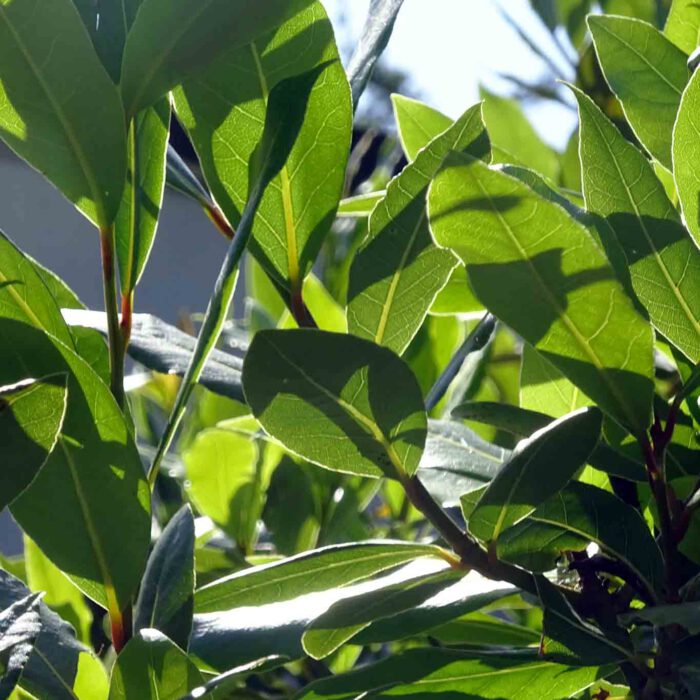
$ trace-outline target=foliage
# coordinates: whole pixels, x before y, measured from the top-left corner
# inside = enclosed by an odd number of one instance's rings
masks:
[[[487,91],[455,121],[415,99],[393,95],[397,138],[388,136],[377,169],[357,183],[364,136],[351,149],[354,110],[392,33],[403,0],[375,0],[346,73],[321,0],[210,0],[196,4],[169,0],[0,0],[0,137],[96,225],[101,253],[106,312],[86,309],[63,281],[0,235],[0,497],[24,532],[24,555],[0,561],[0,697],[52,699],[325,698],[698,698],[700,627],[700,80],[690,57],[700,41],[700,6],[687,0],[530,0],[559,55],[555,60],[517,25],[516,30],[553,74],[563,59],[570,84],[520,84],[519,94],[578,107],[579,126],[562,154],[540,139],[519,100]],[[231,243],[196,336],[134,310],[158,226],[165,184],[192,198]],[[203,179],[167,143],[173,117],[185,128],[197,153]],[[124,382],[126,354],[139,366],[140,381]],[[230,315],[235,294],[247,301],[243,319]]]

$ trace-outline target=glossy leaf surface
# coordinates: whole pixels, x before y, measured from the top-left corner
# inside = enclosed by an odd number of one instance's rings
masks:
[[[505,529],[523,519],[539,505],[562,489],[584,464],[596,445],[600,435],[602,416],[596,409],[583,409],[552,423],[529,438],[520,442],[510,459],[489,485],[469,517],[468,525],[470,532],[483,541],[489,542],[497,539]]]
[[[245,395],[253,413],[266,431],[291,451],[320,466],[337,471],[375,477],[386,475],[396,479],[402,474],[412,475],[417,469],[426,439],[427,421],[420,389],[408,366],[389,350],[353,336],[317,331],[295,330],[291,331],[262,331],[256,335],[245,358],[243,376]],[[338,366],[328,363],[329,357],[344,357],[343,365]]]
[[[453,248],[465,263],[473,291],[491,312],[514,329],[605,410],[635,430],[644,430],[650,421],[652,332],[648,324],[638,315],[603,254],[589,233],[560,207],[543,198],[521,182],[478,161],[462,157],[451,160],[432,185],[429,197],[431,228],[438,243]]]

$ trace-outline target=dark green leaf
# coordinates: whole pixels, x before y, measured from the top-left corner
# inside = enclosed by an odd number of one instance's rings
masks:
[[[350,145],[352,115],[349,86],[338,57],[331,25],[321,4],[312,4],[277,30],[243,46],[235,42],[204,72],[187,81],[175,93],[175,106],[179,118],[188,130],[197,151],[208,184],[226,216],[234,227],[238,227],[244,206],[255,186],[255,172],[248,166],[261,138],[270,93],[281,81],[315,69],[319,75],[305,105],[305,113],[294,144],[274,181],[263,197],[254,223],[250,251],[281,289],[299,294],[303,280],[313,264],[335,215],[344,182],[345,168]],[[276,0],[268,3],[272,10],[285,3]],[[218,0],[218,5],[231,5],[230,0]],[[231,70],[236,72],[236,80],[231,80]],[[249,6],[244,15],[254,14]]]
[[[62,434],[58,444],[34,481],[12,506],[13,514],[27,534],[31,536],[50,559],[74,580],[87,595],[117,614],[129,600],[141,577],[150,539],[150,496],[140,460],[124,417],[106,386],[81,358],[43,332],[12,320],[0,319],[0,336],[3,348],[0,369],[0,384],[15,381],[29,373],[40,378],[50,372],[67,374],[68,403]],[[60,517],[47,517],[47,513],[60,513]]]
[[[3,0],[0,4],[0,137],[20,156],[41,172],[95,223],[104,228],[112,224],[118,208],[124,185],[126,169],[126,133],[123,109],[119,94],[96,54],[81,20],[71,0],[42,0],[32,3]]]
[[[452,697],[499,699],[517,696],[520,700],[557,700],[575,696],[588,687],[602,674],[598,668],[571,668],[539,659],[535,653],[508,654],[504,653],[479,655],[461,651],[444,649],[413,649],[345,674],[313,683],[296,696],[296,700],[352,700],[372,691],[370,698],[399,697],[425,700]]]
[[[183,376],[192,357],[196,343],[196,339],[173,326],[154,316],[146,314],[134,314],[132,334],[128,351],[131,357],[144,366],[159,373]],[[244,400],[241,379],[242,360],[237,356],[218,350],[213,350],[198,382],[215,393],[240,401]],[[94,328],[107,335],[107,324],[105,315],[99,312],[73,310],[63,314],[72,328]],[[235,349],[243,351],[247,349],[247,342],[242,341]]]
[[[138,283],[148,260],[155,237],[165,184],[166,153],[170,122],[170,106],[166,99],[136,115],[132,121],[128,137],[128,164],[127,181],[115,223],[115,242],[120,273],[121,290],[123,294],[130,294]]]
[[[434,245],[430,232],[425,201],[430,182],[451,152],[466,153],[477,158],[487,158],[490,153],[488,139],[481,118],[481,106],[476,105],[465,112],[449,129],[429,143],[403,171],[389,183],[386,195],[370,215],[368,236],[355,256],[350,271],[347,308],[349,332],[386,346],[401,355],[420,327],[438,292],[445,286],[457,261],[453,254]]]
[[[636,19],[612,16],[593,16],[587,19],[602,70],[609,85],[620,101],[626,117],[640,141],[654,158],[667,168],[671,168],[671,137],[681,97],[688,79],[687,56],[653,26]]]
[[[421,150],[429,144],[432,140],[452,126],[452,120],[440,112],[419,101],[394,93],[391,97],[400,140],[407,159],[412,162]]]
[[[683,627],[692,635],[700,635],[700,602],[688,602],[671,605],[660,605],[632,611],[620,617],[621,621],[626,625],[644,623],[660,627],[671,625],[678,625]]]
[[[40,594],[31,594],[0,612],[0,658],[4,672],[0,681],[0,699],[5,700],[10,697],[32,653],[35,641],[41,629],[40,608]]]
[[[307,654],[316,659],[324,658],[352,639],[359,632],[375,621],[413,609],[449,586],[455,579],[455,572],[445,571],[416,578],[345,598],[332,604],[329,609],[312,621],[302,638],[302,644]]]
[[[0,442],[3,452],[4,467],[0,472],[0,508],[4,508],[29,486],[56,446],[63,425],[67,402],[66,375],[56,375],[38,380],[26,380],[11,386],[0,387]]]
[[[89,687],[99,698],[106,697],[106,688],[104,694],[100,694],[101,687],[108,684],[100,661],[76,640],[73,629],[55,613],[42,603],[39,608],[41,620],[41,629],[34,646],[34,650],[22,674],[21,686],[37,698],[51,698],[51,700],[76,700],[77,694],[76,688],[88,678],[92,681]],[[0,607],[8,607],[31,593],[29,589],[19,580],[4,571],[0,571]]]
[[[195,607],[198,613],[213,612],[245,606],[256,606],[293,599],[306,594],[349,585],[421,557],[441,556],[439,548],[429,545],[412,544],[388,541],[382,541],[331,546],[292,557],[279,562],[242,571],[203,587],[196,592]]]
[[[431,228],[438,243],[453,248],[465,262],[471,285],[479,299],[493,314],[512,327],[605,410],[638,432],[649,425],[652,391],[652,330],[639,315],[615,277],[604,255],[586,229],[564,211],[517,180],[474,159],[454,156],[432,185],[429,197]]]
[[[467,426],[455,421],[428,420],[428,437],[419,468],[420,478],[433,496],[446,506],[458,505],[460,496],[477,489],[490,482],[499,471],[509,456],[509,451],[485,441]]]
[[[532,571],[543,572],[553,570],[558,559],[567,551],[584,551],[591,542],[596,543],[603,552],[624,563],[652,593],[660,592],[663,584],[663,562],[659,548],[640,514],[611,493],[581,482],[571,482],[561,492],[538,507],[530,516],[501,535],[497,549],[500,558]]]
[[[584,464],[598,442],[602,421],[601,413],[595,409],[582,409],[552,423],[519,443],[509,460],[491,482],[472,512],[468,524],[470,532],[483,541],[490,542],[496,540],[505,529],[527,517],[536,507],[560,491]]]
[[[138,631],[148,628],[157,629],[168,637],[182,649],[187,650],[192,623],[194,588],[195,583],[194,568],[195,529],[192,512],[189,506],[183,506],[170,521],[160,536],[149,558],[143,578],[135,608],[134,621],[134,630]]]
[[[584,620],[576,613],[564,595],[544,577],[536,577],[536,583],[544,611],[543,625],[545,637],[541,646],[542,654],[547,658],[565,663],[590,667],[595,665],[617,663],[632,658],[632,652],[627,643],[623,644],[603,635],[600,631]]]
[[[608,219],[628,260],[633,287],[639,299],[646,308],[653,324],[667,338],[695,362],[700,361],[700,252],[681,224],[674,208],[644,155],[625,139],[592,101],[582,93],[574,91],[578,100],[581,125],[581,151],[584,195],[588,209]]]
[[[165,636],[153,629],[143,629],[134,636],[120,654],[113,668],[110,686],[109,700],[179,700],[194,688],[202,683],[202,677],[197,668],[184,652]]]
[[[290,330],[286,331],[263,331],[256,334],[245,359],[243,373],[245,395],[253,413],[266,431],[291,451],[320,466],[337,471],[375,477],[386,476],[397,478],[416,473],[426,439],[427,421],[419,386],[408,366],[390,350],[352,336],[318,331]],[[342,366],[333,362],[331,358],[343,358]]]
[[[121,88],[128,118],[132,117],[144,108],[153,104],[188,76],[209,64],[225,49],[243,46],[278,26],[309,4],[310,0],[268,0],[263,4],[252,5],[241,0],[204,0],[194,12],[188,0],[143,0],[126,40],[121,75]]]

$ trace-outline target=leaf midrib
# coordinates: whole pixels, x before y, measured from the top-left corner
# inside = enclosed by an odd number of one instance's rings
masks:
[[[89,164],[75,132],[65,114],[61,105],[42,76],[31,55],[14,26],[8,18],[4,6],[0,3],[0,15],[35,77],[40,87],[50,102],[63,129],[92,195],[97,211],[98,224],[102,227],[108,225],[106,218],[104,203],[96,176]]]
[[[634,196],[623,174],[616,156],[597,121],[594,117],[591,121],[594,125],[614,165],[628,198],[630,204],[639,223],[642,232],[652,254],[667,283],[680,305],[684,313],[700,336],[700,322],[693,315],[679,288],[673,280],[644,222]]]
[[[483,186],[478,177],[472,177],[475,183],[489,203],[494,214],[501,224],[523,259],[529,267],[534,277],[557,314],[566,327],[593,364],[602,380],[626,414],[627,420],[635,427],[637,422],[633,411],[631,412],[626,402],[624,394],[620,394],[615,383],[610,380],[605,372],[605,368],[601,360],[564,309],[562,309],[546,284],[510,226],[493,202],[491,195]]]

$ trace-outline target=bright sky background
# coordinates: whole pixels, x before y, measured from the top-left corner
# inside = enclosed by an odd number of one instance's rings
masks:
[[[478,99],[478,85],[482,83],[499,93],[508,93],[509,85],[497,77],[499,73],[511,73],[531,83],[547,70],[542,61],[535,56],[503,19],[498,10],[499,2],[518,23],[525,27],[540,46],[548,47],[548,56],[561,67],[560,79],[572,77],[547,31],[530,9],[528,0],[405,0],[385,56],[390,66],[404,69],[411,77],[411,87],[417,96],[454,118]],[[337,28],[339,45],[344,52],[351,50],[355,38],[360,34],[370,0],[324,0],[325,5]],[[548,107],[528,108],[528,114],[544,139],[561,149],[575,126],[575,112],[551,103]],[[351,37],[339,20],[344,12]]]

